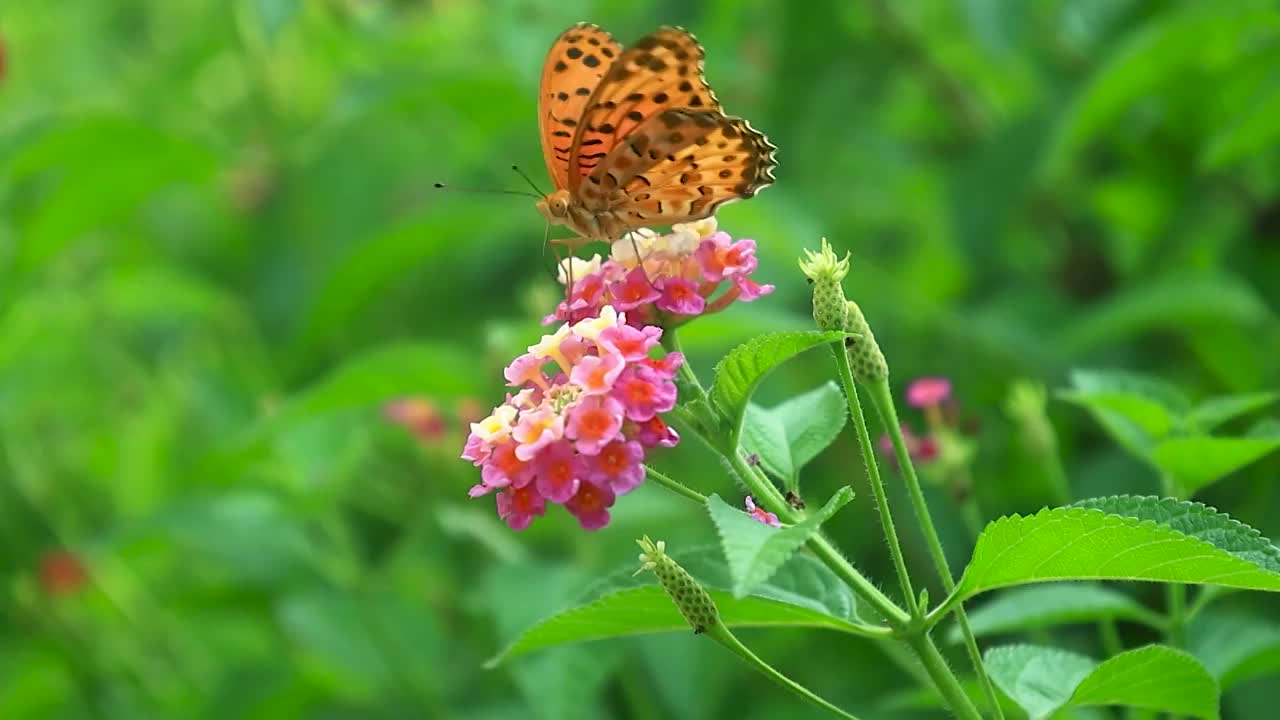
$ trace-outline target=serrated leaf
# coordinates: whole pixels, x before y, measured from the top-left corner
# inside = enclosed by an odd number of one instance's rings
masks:
[[[766,470],[787,482],[788,487],[794,488],[800,471],[838,436],[847,419],[846,403],[843,395],[832,381],[788,400],[772,408],[765,408],[752,404],[748,404],[742,428],[742,446],[749,452],[757,454]]]
[[[1118,705],[1177,713],[1212,719],[1218,716],[1219,691],[1213,676],[1191,655],[1169,647],[1153,645],[1121,653],[1100,664],[1085,656],[1056,648],[1028,645],[1012,645],[992,648],[984,655],[984,663],[994,683],[1025,710],[1033,720],[1049,717],[1063,707]]]
[[[1255,530],[1205,506],[1195,503],[1150,497],[1118,496],[1087,501],[1074,506],[1043,510],[1032,516],[1007,516],[990,523],[980,535],[971,561],[960,584],[959,597],[969,597],[994,588],[1047,581],[1093,579],[1136,580],[1215,585],[1280,592],[1280,551]]]
[[[1186,630],[1188,648],[1218,680],[1223,691],[1248,679],[1280,670],[1280,627],[1273,621],[1235,611],[1218,611],[1210,610],[1197,616]]]
[[[975,636],[981,636],[1028,631],[1057,625],[1092,622],[1103,619],[1129,620],[1157,627],[1161,626],[1161,618],[1125,594],[1103,586],[1085,583],[1064,583],[1049,585],[1036,585],[1011,589],[1000,594],[996,599],[968,612],[970,626]],[[962,639],[958,626],[953,626],[947,635],[950,642],[958,642]]]
[[[713,546],[673,555],[712,595],[723,621],[731,627],[787,626],[830,629],[845,632],[856,632],[853,595],[829,569],[811,557],[797,556],[783,566],[768,582],[758,586],[749,597],[736,598],[725,589],[731,584],[730,573],[718,548]],[[647,577],[634,577],[631,566],[597,584],[580,605],[556,614],[532,626],[486,664],[491,667],[512,658],[550,646],[601,639],[664,632],[688,631],[688,625],[664,592]]]
[[[824,506],[801,522],[786,528],[774,528],[757,521],[742,510],[730,506],[716,495],[709,496],[706,507],[719,532],[726,560],[733,577],[732,591],[735,597],[744,597],[760,584],[768,580],[787,559],[816,533],[822,524],[854,497],[851,488],[843,487],[833,495]]]
[[[1169,527],[1185,535],[1202,540],[1273,573],[1280,573],[1280,550],[1257,530],[1202,503],[1149,496],[1115,495],[1078,501],[1073,507],[1095,508],[1110,514],[1155,522]]]
[[[1259,392],[1230,395],[1211,398],[1197,405],[1186,417],[1187,423],[1194,428],[1204,431],[1208,431],[1235,418],[1263,408],[1275,402],[1280,396],[1278,392]]]
[[[841,339],[845,334],[841,332],[800,331],[774,333],[758,336],[734,349],[719,362],[715,369],[715,380],[709,395],[713,406],[727,421],[731,439],[737,440],[746,406],[757,385],[773,368],[799,353],[819,345]]]
[[[1152,462],[1176,480],[1181,490],[1191,495],[1238,470],[1260,459],[1280,447],[1280,438],[1246,437],[1220,437],[1200,436],[1196,437],[1177,437],[1164,440],[1155,445],[1150,452]]]

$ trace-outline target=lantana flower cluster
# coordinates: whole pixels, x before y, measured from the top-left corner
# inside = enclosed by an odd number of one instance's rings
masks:
[[[674,408],[676,398],[675,373],[684,360],[680,353],[669,353],[660,359],[649,357],[662,336],[662,328],[629,325],[627,315],[605,304],[575,323],[564,323],[504,369],[510,387],[517,389],[486,418],[472,425],[462,456],[481,468],[481,481],[468,493],[475,498],[495,491],[498,514],[515,531],[527,528],[534,517],[543,516],[548,502],[562,504],[588,530],[603,528],[610,520],[609,510],[617,497],[635,489],[645,477],[643,463],[646,451],[659,446],[672,447],[680,438],[659,415]]]
[[[713,217],[698,222],[674,225],[671,233],[662,236],[644,228],[631,233],[612,244],[610,258],[603,260],[598,254],[587,260],[570,258],[560,266],[560,281],[570,287],[568,296],[543,323],[550,324],[598,315],[603,306],[611,306],[626,314],[629,324],[638,328],[648,326],[674,327],[696,316],[718,312],[738,300],[749,302],[774,290],[773,285],[761,285],[750,279],[758,265],[755,240],[735,240],[718,229]]]

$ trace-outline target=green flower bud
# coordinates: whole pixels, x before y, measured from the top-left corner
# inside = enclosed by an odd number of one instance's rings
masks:
[[[692,577],[686,570],[665,554],[665,541],[653,542],[646,536],[637,542],[643,550],[639,557],[643,564],[637,573],[652,570],[658,578],[660,584],[697,635],[715,626],[718,621],[718,610],[710,596]]]
[[[872,384],[888,378],[888,365],[862,312],[855,302],[847,301],[847,319],[845,327],[846,332],[857,335],[846,339],[846,345],[851,367],[855,380],[862,384]]]
[[[799,267],[813,285],[813,317],[818,328],[825,331],[839,331],[845,329],[846,319],[846,311],[845,298],[841,282],[849,270],[848,254],[842,259],[836,256],[827,240],[822,238],[820,251],[816,252],[804,250],[806,257],[799,261]]]

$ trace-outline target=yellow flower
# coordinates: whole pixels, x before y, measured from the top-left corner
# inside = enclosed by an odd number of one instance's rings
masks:
[[[487,444],[495,444],[503,441],[509,436],[517,416],[517,408],[505,404],[495,408],[493,413],[479,422],[470,424],[471,432]]]
[[[571,364],[566,359],[561,349],[562,343],[570,337],[570,327],[567,323],[562,325],[552,334],[543,336],[541,341],[528,347],[528,352],[536,358],[549,358],[555,361],[565,373],[569,372]]]
[[[603,261],[599,254],[595,254],[588,260],[575,257],[568,257],[557,266],[558,279],[561,284],[568,284],[570,277],[575,280],[579,280],[599,270]]]
[[[701,220],[688,223],[677,223],[672,226],[673,233],[689,233],[699,240],[703,238],[707,237],[716,232],[718,225],[716,218],[713,216]]]
[[[625,315],[617,314],[612,305],[604,305],[598,318],[591,318],[580,321],[573,326],[572,332],[579,337],[593,342],[597,340],[601,332],[609,328],[614,327],[625,321]]]
[[[611,250],[611,258],[616,262],[628,268],[633,267],[637,264],[636,250],[640,251],[640,257],[646,257],[651,253],[657,235],[653,230],[646,228],[640,228],[634,231],[624,234],[622,238],[612,243]]]

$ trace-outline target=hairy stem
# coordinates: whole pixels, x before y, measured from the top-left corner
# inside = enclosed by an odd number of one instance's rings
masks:
[[[887,377],[869,385],[869,395],[891,439],[915,514],[925,538],[927,547],[945,591],[951,594],[955,588],[955,582],[930,513],[901,430]],[[957,603],[954,612],[969,656],[987,701],[995,717],[1003,719],[1003,712],[993,685],[985,670],[980,652],[962,604]]]
[[[864,415],[861,408],[848,357],[842,341],[831,344],[832,353],[835,357],[839,376],[844,389],[850,416],[853,422],[864,461],[864,466],[879,514],[884,535],[896,570],[906,606],[913,616],[918,619],[921,614],[901,549],[885,490],[879,472]]]
[[[850,720],[858,720],[857,717],[839,708],[790,679],[757,656],[734,636],[723,623],[719,622],[706,631],[706,635],[736,654],[756,670],[807,702],[836,716]]]

